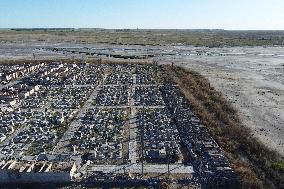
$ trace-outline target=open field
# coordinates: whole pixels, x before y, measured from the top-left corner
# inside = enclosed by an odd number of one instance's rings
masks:
[[[241,119],[245,125],[251,129],[253,135],[260,139],[266,145],[284,155],[284,76],[284,58],[281,56],[269,56],[268,54],[275,54],[280,53],[284,48],[276,48],[270,47],[264,48],[260,47],[248,48],[243,48],[233,48],[228,50],[239,52],[253,52],[267,54],[262,56],[254,55],[244,55],[226,56],[222,57],[218,56],[189,56],[178,57],[168,60],[169,63],[174,60],[177,65],[195,70],[210,80],[211,85],[224,94],[225,98],[232,103],[235,108],[239,111]]]
[[[105,43],[123,45],[172,45],[177,44],[199,46],[217,47],[224,46],[242,46],[249,45],[247,46],[268,45],[284,45],[284,31],[236,31],[214,30],[120,30],[88,29],[81,29],[73,30],[75,29],[59,30],[48,30],[44,29],[40,30],[22,29],[14,30],[0,30],[0,42],[20,42],[18,41],[26,42],[51,42],[55,43],[62,42],[70,42],[86,44]]]

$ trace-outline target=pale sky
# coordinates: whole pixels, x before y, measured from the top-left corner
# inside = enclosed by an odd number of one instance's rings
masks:
[[[0,28],[16,28],[57,27],[92,28],[130,28],[161,29],[217,29],[240,30],[284,30],[284,0],[0,0]]]

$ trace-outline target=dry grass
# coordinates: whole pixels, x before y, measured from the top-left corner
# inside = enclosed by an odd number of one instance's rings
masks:
[[[0,42],[68,42],[85,44],[90,43],[103,43],[112,44],[135,45],[157,45],[180,44],[199,46],[217,47],[224,46],[243,46],[284,45],[284,35],[283,31],[234,31],[212,30],[92,30],[88,31],[80,30],[71,31],[65,30],[60,31],[44,30],[24,30],[20,31],[10,30],[0,30]]]
[[[232,165],[238,176],[241,189],[242,188],[284,188],[284,169],[275,169],[275,163],[281,162],[282,157],[274,151],[268,149],[259,141],[251,135],[250,131],[247,127],[243,126],[236,111],[229,102],[227,102],[220,92],[218,92],[212,87],[210,85],[209,81],[197,73],[180,67],[172,67],[168,65],[165,66],[166,75],[175,81],[179,86],[193,108],[213,137],[222,148]]]
[[[52,57],[49,59],[43,59],[29,60],[25,59],[9,60],[0,60],[0,64],[15,64],[34,63],[47,63],[47,64],[55,62],[70,63],[68,64],[87,62],[85,63],[98,64],[120,64],[122,65],[127,64],[131,64],[135,63],[140,64],[145,64],[149,65],[150,63],[151,62],[144,60],[146,61],[136,60],[138,61],[129,60],[125,60],[119,59],[111,61],[112,60],[108,60],[97,58],[89,58],[86,60],[78,59],[74,58],[73,60],[66,58],[64,58],[56,59]]]

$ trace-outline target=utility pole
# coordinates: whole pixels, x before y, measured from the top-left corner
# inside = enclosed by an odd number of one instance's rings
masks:
[[[84,63],[84,55],[82,53],[81,62],[82,63]]]
[[[174,62],[171,63],[172,68],[174,68]]]
[[[100,57],[98,60],[98,64],[101,64],[102,63],[102,59]]]
[[[158,60],[156,59],[154,59],[152,63],[153,63],[154,68],[156,77],[158,76],[157,72],[158,74]]]
[[[141,171],[142,175],[143,178],[144,174],[144,121],[142,118],[141,122],[142,120],[142,125],[141,140],[141,149],[142,147],[141,162],[142,164],[141,165],[142,171],[141,169],[142,173]],[[143,109],[142,114],[144,118],[144,106],[143,104],[143,108],[142,111]]]
[[[168,184],[170,184],[170,159],[169,148],[168,146],[166,150],[167,158],[167,163],[168,175],[167,173]]]

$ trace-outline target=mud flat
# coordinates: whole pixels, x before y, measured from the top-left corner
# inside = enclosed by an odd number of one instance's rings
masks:
[[[218,90],[222,92],[227,99],[239,110],[243,123],[251,129],[253,135],[260,139],[267,146],[278,151],[283,157],[284,153],[284,57],[280,54],[284,52],[284,48],[276,47],[270,47],[266,48],[258,47],[252,48],[234,48],[222,49],[231,52],[249,53],[248,54],[219,56],[185,56],[181,57],[177,56],[173,59],[176,63],[178,65],[192,69],[199,72],[210,80],[211,84]]]

